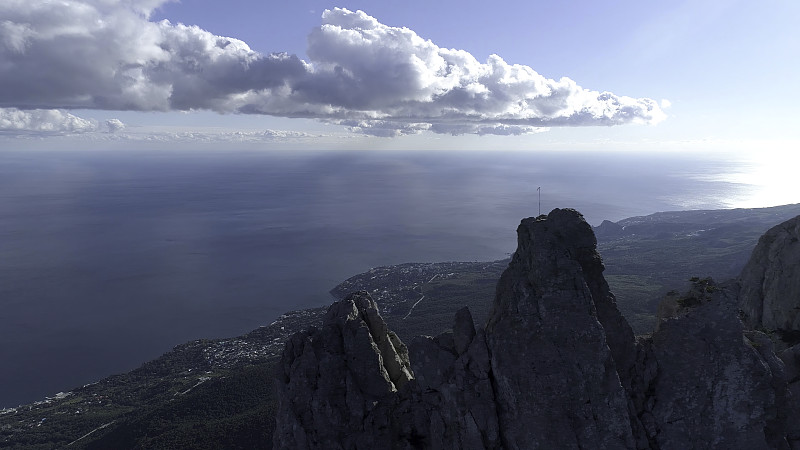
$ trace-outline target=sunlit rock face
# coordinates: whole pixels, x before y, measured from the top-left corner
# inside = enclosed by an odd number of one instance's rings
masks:
[[[485,328],[476,328],[468,308],[457,311],[452,329],[435,337],[419,336],[407,348],[386,326],[368,293],[356,293],[330,307],[321,328],[298,333],[287,343],[277,374],[279,401],[274,448],[323,449],[509,449],[591,448],[608,449],[763,448],[800,449],[800,415],[797,398],[800,387],[800,347],[792,347],[776,355],[769,336],[743,326],[737,306],[738,284],[698,280],[686,294],[667,297],[658,329],[653,335],[635,338],[602,274],[604,269],[592,230],[577,211],[558,208],[546,216],[524,219],[518,229],[518,248],[498,284],[492,312]]]
[[[719,285],[710,279],[696,281],[687,293],[677,299],[676,307],[669,309],[670,316],[661,318],[658,329],[652,336],[650,351],[658,366],[657,376],[650,381],[648,400],[641,414],[649,419],[653,441],[661,448],[786,448],[786,424],[777,411],[785,408],[785,399],[788,392],[782,366],[773,352],[769,339],[758,333],[746,333],[736,308],[734,283]]]
[[[778,414],[787,417],[787,436],[794,448],[800,448],[800,215],[773,227],[764,234],[753,251],[750,259],[743,269],[739,278],[740,288],[738,300],[741,316],[749,327],[773,334],[780,360],[778,366],[784,369],[784,375],[789,387],[790,395],[785,398],[778,396],[779,403],[783,398],[786,407],[779,407]]]
[[[741,287],[739,303],[748,325],[777,331],[785,335],[786,339],[792,343],[800,340],[800,216],[769,229],[760,239],[740,277]]]

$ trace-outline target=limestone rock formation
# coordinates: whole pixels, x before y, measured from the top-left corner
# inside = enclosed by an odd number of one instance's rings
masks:
[[[372,413],[386,407],[380,403],[412,378],[406,348],[394,333],[390,332],[378,312],[374,302],[367,293],[358,292],[331,306],[325,316],[321,329],[313,329],[295,334],[285,346],[277,382],[279,402],[275,438],[275,448],[379,448],[371,444],[377,441],[388,442],[387,418]]]
[[[596,242],[590,227],[575,210],[554,210],[546,218],[524,219],[518,229],[518,249],[499,282],[493,310],[486,328],[504,448],[634,448],[635,442],[631,429],[627,395],[620,379],[590,286],[600,292],[602,283],[590,277],[602,274],[602,266],[595,250]],[[633,335],[628,327],[628,342],[614,342],[633,351]]]
[[[800,216],[771,228],[761,237],[748,262],[741,273],[741,290],[739,302],[747,323],[753,327],[759,327],[769,330],[775,330],[785,335],[788,341],[795,343],[800,340]]]
[[[577,211],[556,209],[546,216],[523,220],[518,229],[518,248],[498,284],[493,309],[485,328],[476,328],[468,308],[458,310],[451,330],[434,337],[416,337],[407,348],[385,325],[368,293],[356,293],[330,307],[321,328],[295,334],[286,345],[277,376],[279,403],[274,444],[276,448],[313,449],[543,449],[555,448],[656,449],[715,448],[721,449],[800,448],[800,345],[776,354],[769,336],[743,326],[738,309],[739,284],[697,279],[687,294],[671,293],[660,307],[662,318],[654,335],[635,338],[607,285],[592,229]],[[791,236],[766,242],[766,258],[763,278],[777,298],[780,289],[793,290],[792,256],[782,254],[795,248]],[[781,317],[771,305],[760,317]],[[749,274],[758,272],[753,262]]]
[[[645,414],[653,419],[652,438],[659,448],[745,448],[749,449],[788,448],[786,438],[786,421],[778,416],[778,401],[788,393],[785,378],[772,352],[760,353],[757,348],[766,345],[753,335],[750,339],[744,337],[744,328],[737,314],[734,285],[721,286],[708,279],[696,281],[688,293],[676,300],[677,306],[671,317],[663,318],[652,338],[652,355],[658,363],[658,372],[649,389],[652,403],[645,406]],[[764,357],[772,354],[771,362]]]
[[[433,411],[425,411],[425,415],[412,411],[412,415],[424,417],[423,425],[418,427],[413,433],[421,437],[422,448],[451,449],[501,449],[500,434],[491,376],[490,358],[483,330],[476,331],[468,308],[462,308],[456,315],[452,333],[444,333],[434,338],[423,336],[415,338],[411,343],[412,367],[417,375],[415,381],[416,396],[426,405],[436,406]],[[408,402],[411,409],[420,409],[412,402]]]

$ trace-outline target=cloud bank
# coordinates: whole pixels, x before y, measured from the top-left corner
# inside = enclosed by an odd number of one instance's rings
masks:
[[[466,51],[442,48],[406,28],[388,27],[366,13],[337,8],[323,12],[322,25],[310,32],[307,51],[309,62],[285,53],[262,54],[251,49],[245,42],[234,38],[218,36],[197,27],[149,20],[150,13],[165,0],[74,0],[66,3],[41,0],[4,0],[0,5],[0,107],[15,111],[35,109],[85,109],[163,111],[211,110],[221,112],[312,118],[349,127],[354,131],[382,136],[392,136],[427,131],[452,134],[520,134],[541,131],[544,127],[608,125],[657,122],[666,117],[656,101],[629,97],[585,89],[567,77],[555,80],[544,77],[528,66],[509,64],[495,54],[482,63]]]
[[[82,133],[101,132],[114,133],[125,128],[123,123],[116,119],[111,119],[101,123],[97,121],[82,118],[60,110],[40,110],[26,111],[13,108],[0,108],[0,135],[22,135],[26,134],[47,135],[82,134]]]

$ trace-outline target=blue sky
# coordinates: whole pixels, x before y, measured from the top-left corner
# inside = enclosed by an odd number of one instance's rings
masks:
[[[58,12],[52,2],[7,0],[0,7],[0,71],[0,133],[0,145],[17,148],[66,147],[217,146],[253,148],[531,149],[669,151],[733,151],[756,155],[767,149],[793,152],[800,142],[795,105],[800,99],[797,82],[800,71],[800,3],[793,1],[592,2],[352,1],[340,4],[321,1],[280,2],[189,0],[81,0],[62,3]],[[234,38],[233,44],[219,44],[221,37]]]

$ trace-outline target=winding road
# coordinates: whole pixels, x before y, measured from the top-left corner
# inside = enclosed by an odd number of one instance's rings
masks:
[[[425,296],[422,292],[422,287],[420,284],[419,289],[420,287],[420,293],[421,297],[414,303],[408,312],[402,319],[404,320],[408,318],[413,311],[416,306],[425,298]],[[435,274],[427,283],[429,283],[439,276],[439,274]]]

